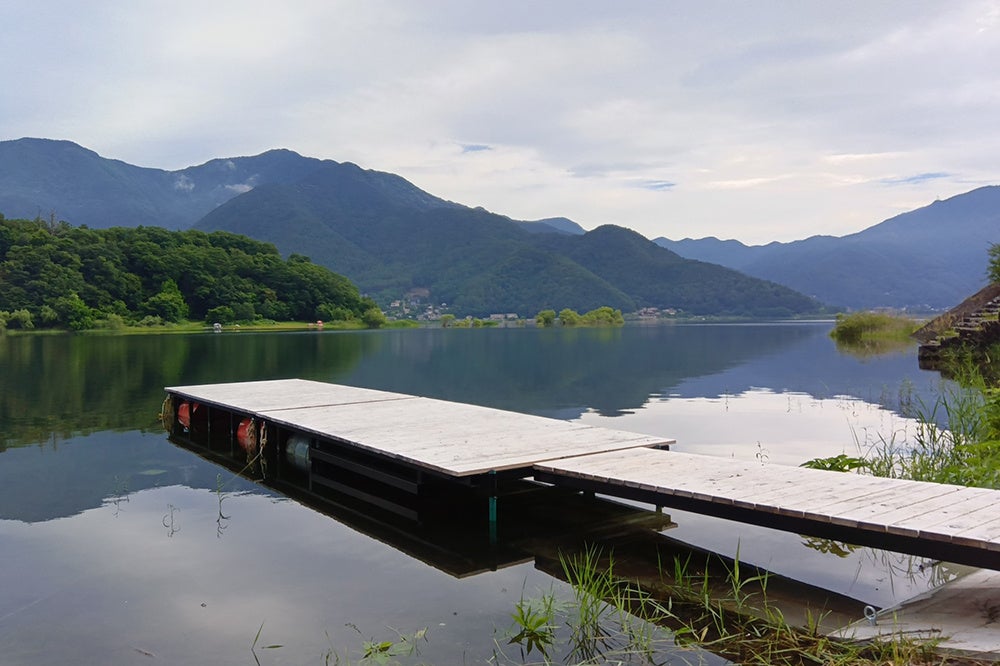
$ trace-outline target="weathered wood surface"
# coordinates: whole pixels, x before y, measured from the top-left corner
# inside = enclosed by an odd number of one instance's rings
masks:
[[[590,490],[804,532],[821,526],[852,542],[893,544],[921,554],[1000,569],[1000,491],[832,472],[660,450],[674,440],[452,402],[353,387],[294,379],[166,388],[173,395],[260,418],[272,423],[419,468],[458,478],[512,470],[544,480]]]
[[[534,463],[568,457],[635,448],[667,446],[675,440],[440,400],[304,380],[281,380],[194,386],[166,387],[169,393],[218,407],[258,416],[269,422],[356,447],[375,454],[454,477],[460,477],[514,469],[530,469]]]
[[[897,479],[891,479],[770,464],[762,464],[673,451],[633,450],[535,464],[539,473],[592,482],[606,486],[608,494],[615,494],[615,487],[639,489],[662,498],[668,507],[671,495],[768,514],[840,526],[867,533],[886,534],[995,551],[1000,564],[1000,491]]]
[[[295,408],[341,405],[412,398],[408,395],[299,379],[275,380],[169,387],[164,390],[207,404],[253,413]]]

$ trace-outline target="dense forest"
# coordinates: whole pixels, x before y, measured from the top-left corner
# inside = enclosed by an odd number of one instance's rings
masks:
[[[64,328],[79,330],[100,327],[116,328],[128,324],[145,325],[203,319],[210,322],[277,320],[360,320],[377,325],[382,312],[347,279],[296,254],[284,260],[273,245],[228,232],[170,231],[157,227],[90,229],[52,220],[9,220],[0,215],[0,328]]]

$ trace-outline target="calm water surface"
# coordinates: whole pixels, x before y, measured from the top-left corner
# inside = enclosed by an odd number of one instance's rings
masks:
[[[281,649],[257,650],[261,663],[319,664],[330,647],[355,658],[362,639],[429,628],[421,659],[435,663],[481,663],[505,642],[513,603],[523,595],[565,587],[529,561],[481,561],[474,547],[480,535],[451,535],[440,542],[416,544],[407,534],[373,530],[364,515],[314,510],[170,443],[156,420],[166,385],[299,377],[454,400],[676,438],[677,450],[791,465],[818,456],[852,453],[879,437],[902,436],[913,427],[904,407],[935,392],[940,379],[917,368],[914,350],[866,359],[839,353],[828,337],[829,324],[648,326],[609,330],[441,330],[111,337],[6,337],[0,341],[0,662],[13,664],[254,663],[249,647],[262,624],[259,645],[282,644]],[[752,562],[784,576],[856,599],[859,617],[864,603],[884,606],[917,593],[951,573],[938,567],[919,572],[913,559],[863,548],[830,553],[803,537],[677,512],[669,512],[677,526],[664,535]]]

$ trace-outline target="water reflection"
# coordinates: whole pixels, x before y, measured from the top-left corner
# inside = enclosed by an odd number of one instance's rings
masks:
[[[534,565],[557,541],[596,508],[544,498],[535,533],[500,533],[507,552],[493,562],[481,532],[469,527],[454,535],[441,525],[405,529],[363,510],[323,508],[251,481],[168,442],[157,422],[163,386],[294,377],[391,390],[567,418],[679,439],[678,449],[754,459],[763,449],[769,465],[848,451],[870,431],[905,428],[900,387],[909,382],[914,400],[938,378],[918,370],[910,353],[861,359],[839,355],[823,325],[667,326],[604,330],[446,330],[113,337],[0,337],[0,544],[5,560],[0,577],[0,652],[9,663],[125,663],[148,655],[178,663],[246,664],[248,646],[263,621],[261,643],[283,643],[287,663],[320,663],[331,642],[343,651],[359,641],[350,621],[372,636],[391,626],[406,632],[429,626],[428,663],[454,663],[458,654],[487,658],[494,627],[505,628],[518,597],[560,585]],[[760,566],[817,591],[881,607],[921,591],[953,574],[869,550],[825,547],[799,537],[671,511],[674,528],[641,530],[660,547],[674,539]],[[649,507],[630,507],[611,516],[643,515]]]
[[[761,387],[825,397],[848,394],[875,403],[895,379],[920,374],[910,354],[851,361],[838,354],[824,324],[785,324],[781,325],[647,326],[618,329],[474,330],[435,329],[350,333],[332,332],[122,336],[0,336],[0,448],[57,441],[75,434],[149,427],[156,423],[162,386],[294,377],[349,384],[492,406],[510,410],[572,418],[588,411],[611,417],[627,416],[661,396],[717,397]]]
[[[285,377],[347,372],[367,351],[381,342],[377,336],[354,335],[276,334],[241,333],[221,335],[63,336],[0,336],[0,451],[13,446],[44,443],[51,445],[76,434],[151,427],[157,422],[163,386]]]

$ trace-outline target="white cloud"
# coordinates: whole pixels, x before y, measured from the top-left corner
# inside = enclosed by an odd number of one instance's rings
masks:
[[[19,93],[0,98],[1,137],[40,136],[71,139],[108,156],[147,166],[178,169],[213,158],[252,154],[274,147],[399,173],[438,196],[522,218],[566,215],[589,227],[615,221],[650,236],[711,234],[758,242],[853,232],[898,212],[900,186],[912,193],[905,200],[919,205],[1000,179],[996,122],[1000,110],[1000,2],[975,0],[937,1],[734,3],[716,0],[669,3],[511,2],[496,6],[443,0],[417,4],[393,0],[307,0],[283,5],[257,0],[156,4],[96,2],[83,14],[66,0],[33,5],[0,4],[0,30],[8,60],[0,73],[0,86]]]

